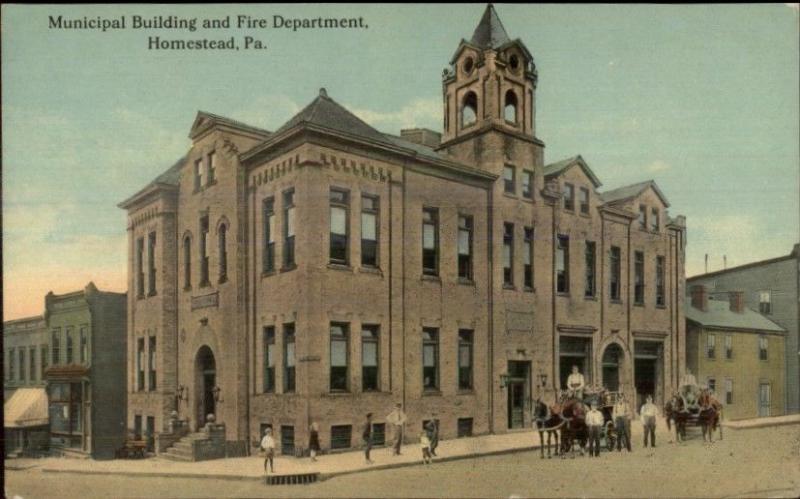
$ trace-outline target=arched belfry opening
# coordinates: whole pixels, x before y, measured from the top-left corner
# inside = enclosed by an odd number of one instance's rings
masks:
[[[518,101],[516,93],[512,90],[508,90],[505,95],[504,116],[505,121],[510,123],[517,124],[518,106]]]
[[[216,403],[214,389],[217,385],[216,374],[216,363],[214,354],[209,346],[205,345],[198,350],[195,360],[195,397],[197,424],[198,428],[204,425],[209,414],[213,414],[217,417],[216,410]]]
[[[473,92],[470,91],[464,96],[462,104],[461,115],[461,128],[473,125],[477,120],[478,102],[477,95]]]

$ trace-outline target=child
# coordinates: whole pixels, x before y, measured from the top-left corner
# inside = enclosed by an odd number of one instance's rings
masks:
[[[265,434],[261,442],[261,448],[266,451],[264,465],[265,475],[267,472],[267,465],[269,462],[270,472],[274,473],[274,467],[273,463],[275,446],[275,441],[272,435],[272,428],[265,428]]]
[[[431,464],[432,461],[431,450],[430,448],[431,444],[430,440],[424,427],[420,437],[420,445],[422,450],[423,460],[423,464]]]

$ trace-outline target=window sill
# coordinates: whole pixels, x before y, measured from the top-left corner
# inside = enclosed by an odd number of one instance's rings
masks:
[[[442,392],[438,389],[424,389],[422,393],[422,396],[442,396]]]
[[[503,289],[505,290],[516,291],[516,287],[512,284],[504,283],[503,285]]]
[[[504,190],[503,195],[508,198],[513,199],[518,199],[518,197],[515,193],[509,192]]]
[[[199,285],[200,288],[203,288],[210,287],[210,282],[206,280],[206,281],[201,282]]]
[[[292,265],[282,267],[280,270],[281,273],[293,271],[293,270],[297,269],[297,265],[296,264],[292,264]]]
[[[420,277],[422,281],[426,281],[435,282],[441,284],[441,278],[437,275],[430,275],[424,274]]]
[[[524,289],[525,292],[532,293],[536,293],[535,288],[529,287],[530,286],[525,286]]]
[[[363,266],[358,268],[358,272],[361,273],[371,274],[376,275],[383,276],[383,272],[379,267]]]
[[[157,295],[157,292],[155,291],[150,291],[149,293],[148,291],[147,298],[152,297]]]
[[[464,389],[466,388],[461,388],[457,390],[457,395],[468,396],[474,396],[475,392],[474,388]]]
[[[598,300],[596,295],[592,295],[588,296],[584,296],[584,299],[587,301],[594,301],[596,302]]]
[[[617,299],[611,299],[609,300],[610,304],[621,305],[624,303],[621,300]]]
[[[575,210],[573,206],[573,208],[570,208],[564,207],[563,210],[564,211],[574,215],[575,214]]]
[[[344,263],[330,263],[326,265],[328,269],[342,271],[353,272],[353,268],[349,265]]]
[[[215,177],[214,179],[208,182],[205,186],[205,188],[211,187],[212,186],[217,185],[217,180]]]
[[[275,275],[276,273],[274,269],[273,270],[263,271],[262,270],[261,277],[263,278]]]
[[[667,308],[666,305],[662,304],[657,304],[656,307],[658,309],[665,309]]]
[[[192,192],[192,194],[196,194],[202,191],[203,189],[199,187],[195,187]]]
[[[534,203],[534,200],[532,192],[530,195],[521,194],[523,195],[519,198],[523,201],[531,203]]]
[[[348,390],[330,390],[327,395],[336,397],[339,396],[349,396],[353,394]]]
[[[636,307],[644,308],[644,303],[642,302],[635,302],[632,304]]]
[[[187,286],[185,286],[182,288],[184,292],[190,292],[192,289],[191,285]]]
[[[457,283],[461,285],[469,286],[473,286],[473,288],[476,284],[472,279],[461,277],[459,277]]]
[[[221,277],[218,282],[218,284],[222,284],[228,282],[228,281],[227,277]]]
[[[136,298],[139,300],[141,300],[145,298],[145,295],[143,294],[137,294]]]
[[[560,297],[570,298],[571,296],[569,292],[557,292],[556,295]]]
[[[579,213],[580,215],[581,216],[588,219],[591,216],[589,212],[580,211]]]

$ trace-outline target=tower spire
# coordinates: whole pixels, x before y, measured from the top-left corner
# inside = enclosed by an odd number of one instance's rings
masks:
[[[471,39],[472,44],[485,49],[490,48],[495,49],[509,42],[510,40],[494,8],[493,4],[489,3],[480,21],[475,29]]]

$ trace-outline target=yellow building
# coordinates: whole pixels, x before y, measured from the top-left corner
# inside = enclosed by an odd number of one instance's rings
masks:
[[[692,286],[685,308],[687,324],[686,341],[686,365],[696,376],[698,383],[710,387],[724,405],[724,417],[728,420],[781,415],[785,414],[784,399],[785,371],[785,330],[764,316],[745,307],[743,293],[739,291],[709,296],[703,285]]]

